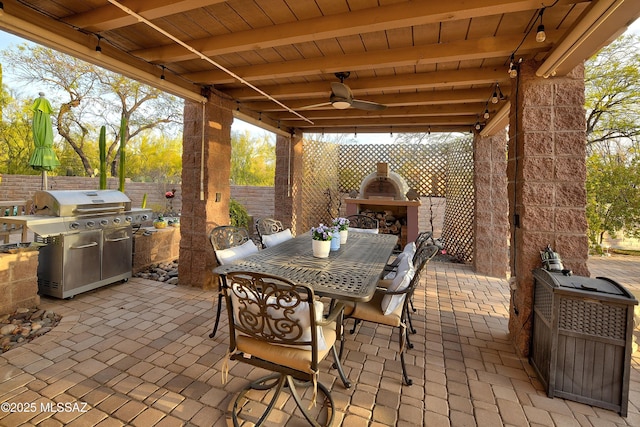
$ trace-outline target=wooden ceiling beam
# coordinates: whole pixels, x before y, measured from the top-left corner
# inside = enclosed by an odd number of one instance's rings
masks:
[[[387,91],[398,91],[411,89],[420,90],[434,88],[444,88],[458,85],[463,86],[485,85],[497,82],[503,83],[509,80],[506,68],[497,68],[452,70],[413,74],[406,74],[347,80],[345,82],[351,89],[354,95]],[[279,99],[299,99],[300,97],[329,96],[331,89],[331,81],[323,81],[319,82],[297,83],[261,86],[261,89]],[[236,100],[244,101],[255,99],[264,98],[254,90],[246,87],[238,88],[226,88],[222,86],[216,87]]]
[[[451,90],[440,91],[405,93],[400,93],[384,95],[378,95],[362,97],[363,100],[380,103],[390,107],[399,106],[438,105],[473,103],[485,103],[491,95],[492,89],[483,88],[479,89]],[[246,109],[263,112],[280,111],[284,111],[284,109],[274,103],[267,101],[256,101],[254,102],[242,102],[237,105],[242,109]],[[320,104],[329,100],[328,96],[323,98],[300,99],[296,100],[289,100],[285,103],[291,108],[304,112],[312,111],[313,109],[305,109],[306,106]],[[503,93],[507,98],[510,94],[510,89],[508,88],[501,88]],[[334,109],[329,104],[323,109]]]
[[[336,55],[314,58],[237,67],[229,70],[247,81],[255,81],[348,71],[369,70],[373,68],[387,68],[433,64],[439,63],[504,57],[506,62],[518,43],[518,36],[509,35],[426,45],[422,46]],[[188,80],[204,84],[232,84],[235,80],[224,71],[214,70],[192,73],[188,73],[181,75]],[[561,34],[557,31],[547,31],[547,40],[542,44],[535,41],[535,34],[524,41],[518,51],[520,55],[533,54],[550,50],[554,42]]]
[[[431,117],[427,120],[423,117],[410,117],[366,118],[359,119],[355,122],[348,119],[324,119],[314,120],[312,125],[304,122],[300,122],[293,120],[281,121],[281,126],[284,125],[290,127],[302,127],[307,126],[331,128],[337,126],[349,126],[349,123],[354,123],[358,126],[379,127],[383,127],[407,125],[422,125],[426,124],[435,125],[472,125],[476,123],[477,119],[476,115],[471,116],[441,117]]]
[[[64,18],[64,22],[68,23],[75,27],[98,33],[131,25],[138,23],[137,19],[111,4],[110,4],[82,13],[71,15]],[[152,20],[166,16],[180,13],[228,1],[226,0],[120,0],[120,3],[147,19]]]
[[[406,125],[381,127],[367,126],[339,126],[331,128],[317,127],[313,125],[300,126],[294,129],[300,130],[303,134],[323,133],[351,134],[355,133],[359,134],[376,133],[390,132],[394,134],[405,133],[436,133],[445,132],[468,133],[474,128],[470,125],[434,125],[423,124],[419,125]]]
[[[465,0],[451,0],[444,2],[435,2],[431,0],[413,0],[409,4],[405,2],[303,20],[211,37],[187,41],[191,46],[207,56],[215,56],[245,51],[269,48],[291,44],[310,42],[326,39],[414,26],[511,13],[539,9],[541,4],[537,0],[476,0],[472,2]],[[151,62],[165,63],[197,59],[196,55],[175,44],[134,51],[133,54]],[[585,0],[564,0],[563,3],[577,3]]]
[[[381,111],[369,111],[352,108],[344,110],[339,110],[331,107],[325,110],[319,110],[305,111],[303,115],[313,121],[323,119],[359,118],[394,117],[427,117],[450,116],[465,116],[478,114],[479,111],[484,111],[485,107],[485,103],[471,103],[467,104],[426,106],[418,106],[408,107],[408,106],[388,108]],[[293,116],[287,112],[272,112],[268,116],[275,120],[303,120]]]

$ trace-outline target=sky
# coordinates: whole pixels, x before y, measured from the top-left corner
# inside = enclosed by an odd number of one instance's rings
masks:
[[[365,134],[351,135],[350,138],[354,143],[388,143],[393,142],[394,138],[390,133],[370,134],[370,133]],[[265,130],[234,118],[232,126],[232,131],[237,131],[241,132],[248,131],[253,135],[265,135]],[[13,45],[17,45],[28,41],[9,33],[0,30],[0,50],[3,50]],[[18,86],[16,88],[21,93],[28,94],[33,91],[33,97],[37,97],[38,88]],[[629,27],[626,33],[640,34],[640,18]],[[15,83],[11,80],[11,75],[7,73],[8,70],[3,69],[3,83],[6,85]]]

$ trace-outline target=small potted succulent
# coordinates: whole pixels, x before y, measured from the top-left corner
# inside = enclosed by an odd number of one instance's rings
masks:
[[[164,215],[159,215],[158,218],[153,221],[153,226],[157,229],[159,229],[166,228],[168,224],[166,220],[163,216]]]

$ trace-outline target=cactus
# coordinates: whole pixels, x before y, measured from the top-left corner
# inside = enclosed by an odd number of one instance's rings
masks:
[[[107,188],[107,175],[106,168],[107,170],[106,153],[106,127],[102,126],[100,130],[99,141],[99,153],[100,157],[99,174],[99,189],[103,190]]]
[[[125,151],[126,125],[126,118],[123,117],[121,120],[120,133],[120,159],[118,175],[119,175],[119,191],[124,192],[125,176],[125,158],[126,160]]]

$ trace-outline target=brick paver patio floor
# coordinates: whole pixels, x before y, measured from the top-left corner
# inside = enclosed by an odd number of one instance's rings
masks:
[[[226,426],[227,407],[240,387],[265,372],[230,361],[229,380],[225,385],[220,381],[228,339],[225,316],[215,340],[207,338],[214,320],[212,302],[216,293],[133,278],[129,282],[109,286],[66,300],[43,298],[43,306],[64,316],[60,324],[51,332],[0,356],[0,426],[12,427],[26,425],[51,426]],[[345,369],[354,386],[345,390],[328,360],[323,362],[320,381],[330,387],[337,407],[336,424],[350,427],[371,426],[640,426],[640,352],[636,352],[632,361],[629,412],[626,418],[607,410],[558,398],[548,399],[528,361],[517,357],[507,335],[509,289],[506,280],[476,275],[468,266],[433,262],[428,267],[425,283],[414,299],[418,311],[412,318],[418,333],[411,336],[415,347],[406,351],[413,387],[402,386],[400,362],[396,360],[397,334],[389,328],[364,324],[355,335],[346,335]],[[633,289],[640,289],[640,259],[614,257],[590,259],[591,274],[610,277]],[[284,400],[273,413],[269,425],[306,425],[297,413],[289,420],[292,403]],[[7,405],[20,411],[6,412]]]

